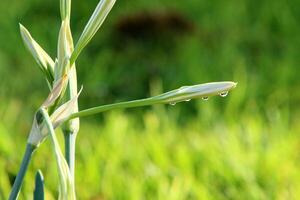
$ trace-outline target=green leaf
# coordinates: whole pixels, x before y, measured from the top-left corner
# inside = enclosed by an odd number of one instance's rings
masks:
[[[44,179],[41,171],[39,169],[37,173],[36,172],[35,183],[34,198],[32,199],[37,200],[44,200]]]
[[[51,116],[51,121],[54,127],[55,128],[59,126],[65,122],[70,116],[73,113],[77,110],[77,106],[78,98],[82,90],[82,87],[81,89],[77,94],[77,95],[73,97],[73,98],[62,105],[55,110],[54,112]],[[79,129],[79,124],[78,127]],[[78,131],[77,129],[76,131]]]
[[[69,169],[69,167],[64,157],[62,152],[55,134],[54,128],[51,121],[49,116],[46,110],[42,108],[40,111],[44,119],[45,124],[50,134],[52,145],[56,160],[59,176],[60,183],[59,194],[59,200],[74,200],[76,199],[75,194],[75,189],[73,179]]]
[[[46,52],[32,37],[28,30],[21,24],[20,25],[20,30],[23,41],[26,47],[32,55],[38,64],[40,68],[40,69],[44,74],[46,78],[50,85],[52,85],[54,78],[54,62],[51,58]]]

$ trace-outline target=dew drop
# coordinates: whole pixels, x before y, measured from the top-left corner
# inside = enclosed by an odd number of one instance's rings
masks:
[[[188,102],[192,99],[188,99],[184,100],[184,101]]]
[[[176,102],[170,102],[169,104],[173,106],[177,105],[176,104]]]
[[[202,101],[203,100],[207,101],[209,98],[208,96],[204,96],[206,97],[202,97]]]
[[[226,97],[228,95],[228,91],[223,91],[225,92],[221,92],[219,95],[222,97]]]

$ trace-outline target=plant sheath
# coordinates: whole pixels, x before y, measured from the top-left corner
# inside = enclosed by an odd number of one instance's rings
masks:
[[[75,134],[70,131],[63,130],[64,135],[65,151],[65,157],[67,162],[70,169],[70,172],[73,178],[74,181],[75,177],[75,148],[76,138],[77,134]]]

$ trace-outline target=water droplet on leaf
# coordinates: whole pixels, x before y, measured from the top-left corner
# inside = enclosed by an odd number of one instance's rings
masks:
[[[184,100],[184,101],[188,102],[192,99],[188,99]]]
[[[177,105],[176,104],[176,102],[170,102],[169,104],[173,106]]]
[[[223,91],[225,92],[221,92],[219,95],[222,97],[226,97],[228,95],[228,91]]]
[[[202,97],[202,101],[203,100],[207,101],[209,98],[208,96],[204,96],[206,97]]]

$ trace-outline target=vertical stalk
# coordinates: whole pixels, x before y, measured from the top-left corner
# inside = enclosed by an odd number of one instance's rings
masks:
[[[65,144],[65,157],[69,166],[70,171],[74,184],[75,182],[75,156],[76,140],[77,134],[79,130],[79,119],[77,118],[78,119],[71,120],[64,125],[62,129],[64,134]],[[75,64],[71,67],[70,71],[69,80],[66,91],[66,101],[73,99],[77,94],[77,75],[76,68]],[[77,101],[73,111],[74,112],[78,112],[78,103]]]
[[[70,173],[74,183],[75,177],[75,147],[76,137],[79,130],[79,119],[75,119],[68,122],[62,129],[64,134],[65,152],[65,157],[70,170]],[[61,18],[63,23],[65,23],[66,27],[64,35],[65,37],[62,43],[62,47],[64,56],[61,58],[70,57],[74,49],[73,39],[70,26],[71,10],[71,0],[61,0],[61,6],[60,4],[61,12]],[[65,101],[68,101],[72,99],[77,96],[77,74],[76,70],[75,61],[69,66],[69,79],[66,91]],[[77,101],[74,107],[73,112],[78,112],[78,103]]]
[[[75,179],[75,152],[76,138],[77,134],[73,133],[70,131],[65,131],[64,129],[63,134],[64,132],[65,148],[65,157],[70,169],[70,172],[73,178],[73,182]]]
[[[65,144],[65,157],[69,166],[70,172],[72,176],[73,180],[74,183],[75,181],[75,153],[76,137],[79,130],[79,119],[77,118],[78,119],[71,120],[64,125],[62,129],[64,134]],[[66,101],[70,100],[76,96],[77,94],[77,75],[76,71],[75,64],[71,67],[70,76],[67,88],[66,95]],[[74,111],[72,112],[78,112],[78,103],[77,101],[75,106],[74,107]]]
[[[64,139],[65,153],[65,158],[69,166],[70,166],[70,156],[71,158],[70,151],[70,135],[68,131],[63,131],[64,135]]]
[[[22,184],[23,180],[29,165],[31,158],[32,155],[36,147],[30,144],[27,144],[24,156],[23,157],[23,158],[20,169],[16,178],[14,182],[12,190],[9,197],[9,200],[16,200],[18,197]]]
[[[74,183],[75,177],[75,147],[76,137],[79,130],[79,119],[75,119],[66,123],[62,128],[64,134],[65,144],[65,157],[71,173],[73,181]],[[72,99],[77,96],[77,75],[75,63],[70,66],[69,70],[68,75],[69,78],[65,96],[65,102],[66,102]],[[70,55],[73,50],[74,49],[72,36],[70,26],[70,16],[64,19],[67,23],[66,24],[66,30],[67,44],[68,48],[64,50],[68,53],[65,55]],[[76,105],[74,105],[73,112],[78,112],[78,103],[76,100]]]

